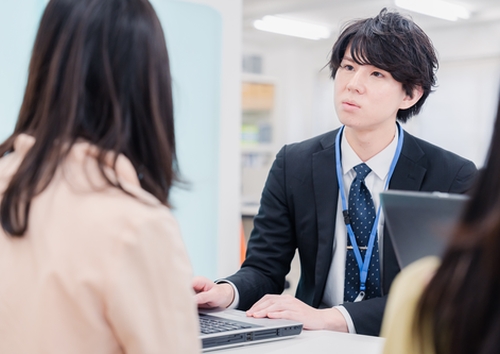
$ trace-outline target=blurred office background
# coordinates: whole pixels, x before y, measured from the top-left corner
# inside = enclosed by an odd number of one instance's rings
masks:
[[[264,181],[275,154],[283,144],[299,141],[338,127],[339,123],[333,108],[333,83],[326,65],[331,47],[341,28],[348,20],[376,15],[382,8],[396,9],[411,16],[431,37],[439,55],[438,88],[431,95],[421,113],[404,126],[409,132],[473,160],[478,166],[482,166],[488,145],[500,84],[500,2],[496,0],[446,0],[450,4],[462,6],[455,20],[441,18],[398,7],[395,0],[152,0],[164,27],[171,57],[175,99],[180,166],[190,184],[189,189],[176,189],[173,200],[195,272],[214,278],[223,276],[236,270],[240,261],[240,241],[242,220],[248,235]],[[0,0],[0,139],[4,139],[12,131],[24,89],[30,52],[38,22],[47,0]],[[308,39],[267,32],[255,28],[255,22],[267,15],[324,26],[329,35],[322,39]],[[441,7],[442,0],[418,0],[421,5],[430,1],[433,12]]]
[[[272,133],[265,132],[266,136],[272,135],[270,147],[273,153],[284,143],[303,140],[340,126],[332,105],[333,84],[327,64],[331,47],[343,25],[352,19],[374,16],[384,7],[408,14],[423,28],[433,41],[439,55],[438,86],[435,92],[430,95],[420,114],[404,126],[409,132],[473,160],[478,166],[482,165],[490,137],[491,126],[500,84],[500,2],[496,0],[448,0],[449,4],[462,5],[466,12],[462,18],[448,20],[399,8],[394,0],[243,0],[243,55],[244,71],[258,73],[245,78],[249,81],[273,82],[274,88],[274,105],[268,115]],[[262,31],[255,28],[253,23],[267,15],[276,15],[282,18],[297,20],[324,26],[330,33],[328,38],[315,40],[305,39]],[[441,0],[416,0],[422,8],[427,1],[433,6],[428,10],[438,10]],[[249,130],[245,123],[251,121],[255,113],[249,110],[243,113],[243,128]],[[267,162],[264,158],[243,160],[249,165]],[[249,194],[255,193],[260,187],[247,187]],[[445,10],[445,15],[450,15],[450,10]],[[406,4],[411,1],[399,1]]]
[[[432,39],[439,55],[438,88],[429,97],[420,114],[403,126],[410,133],[471,159],[480,167],[483,163],[488,145],[500,87],[500,1],[496,0],[402,0],[243,0],[243,27],[242,50],[243,61],[242,150],[242,213],[247,236],[251,227],[252,217],[256,211],[260,192],[275,154],[283,144],[300,141],[338,127],[339,123],[333,107],[333,84],[327,64],[331,48],[341,29],[349,20],[373,16],[385,7],[399,11],[412,17]],[[328,38],[307,39],[259,30],[269,15],[276,16],[275,22],[285,19],[300,21],[291,28],[297,28],[303,22],[324,27],[316,36]],[[298,266],[295,258],[289,278],[293,290],[297,280]],[[248,90],[249,83],[260,84],[262,89]],[[253,96],[258,96],[253,105],[249,102]],[[279,27],[277,31],[288,31],[287,27]]]

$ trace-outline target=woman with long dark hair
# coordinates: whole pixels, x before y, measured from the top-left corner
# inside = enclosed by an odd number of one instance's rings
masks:
[[[25,95],[14,132],[0,147],[0,271],[0,353],[193,353],[199,351],[198,323],[191,285],[191,269],[178,226],[168,208],[170,187],[178,178],[176,159],[171,82],[168,54],[161,25],[148,0],[51,0],[45,9],[34,45]]]
[[[500,351],[500,187],[500,97],[499,99],[496,119],[486,164],[475,185],[471,198],[467,204],[460,220],[454,231],[449,245],[440,263],[437,258],[425,258],[409,266],[394,283],[384,320],[382,335],[387,337],[385,353],[466,354],[492,354]]]

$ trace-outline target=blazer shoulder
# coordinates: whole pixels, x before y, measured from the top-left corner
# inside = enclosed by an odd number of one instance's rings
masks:
[[[425,157],[428,161],[436,161],[441,162],[446,161],[456,166],[469,165],[475,169],[476,169],[475,165],[472,161],[457,154],[422,139],[416,137],[406,132],[405,133],[405,138],[407,150],[405,148],[407,155],[410,150],[409,155],[413,155],[417,159]]]
[[[292,144],[286,144],[281,150],[281,152],[286,152],[287,155],[291,154],[298,157],[302,155],[310,155],[316,152],[329,148],[333,148],[335,144],[335,140],[338,130],[337,129],[300,142],[290,143]]]
[[[278,153],[271,169],[271,173],[275,174],[280,171],[288,176],[294,176],[296,180],[302,181],[311,178],[315,164],[317,167],[317,157],[321,157],[320,160],[323,161],[322,166],[326,166],[331,162],[331,168],[335,168],[334,163],[334,148],[337,129],[311,138],[303,141],[284,145]]]
[[[413,136],[405,132],[405,140],[401,157],[405,156],[404,163],[400,166],[405,166],[405,168],[411,168],[413,174],[417,174],[419,170],[423,180],[422,190],[437,190],[445,192],[462,193],[470,189],[474,181],[477,174],[477,168],[473,162],[455,153],[442,148],[419,138]]]

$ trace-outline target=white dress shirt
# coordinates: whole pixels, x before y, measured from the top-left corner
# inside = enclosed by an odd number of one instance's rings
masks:
[[[343,218],[341,197],[339,192],[336,220],[335,236],[333,246],[333,257],[322,301],[320,308],[327,308],[336,307],[345,317],[348,327],[350,333],[356,333],[353,322],[347,310],[342,306],[337,306],[343,303],[345,270],[347,242],[347,231]],[[380,204],[380,200],[379,193],[383,191],[388,177],[390,166],[396,151],[398,142],[398,136],[396,133],[395,137],[389,145],[380,152],[365,162],[372,171],[365,177],[365,184],[372,196],[376,210],[377,210]],[[347,199],[351,184],[356,175],[353,167],[363,162],[357,155],[347,141],[344,134],[341,140],[341,150],[344,188],[344,192]],[[383,214],[381,213],[378,226],[379,249],[381,272],[382,272],[382,240],[381,236],[383,231]],[[229,308],[236,308],[239,303],[239,291],[232,282],[222,279],[215,282],[226,282],[231,284],[235,293],[235,297]],[[331,183],[337,183],[335,171],[332,171],[332,176]]]
[[[346,309],[342,306],[336,306],[343,303],[347,241],[347,231],[343,217],[340,191],[337,203],[337,209],[335,235],[333,247],[333,257],[331,267],[328,276],[322,301],[320,308],[329,308],[335,306],[340,310],[346,319],[350,333],[356,333],[354,325],[350,316]],[[381,203],[379,195],[384,189],[388,176],[391,164],[397,148],[398,140],[397,133],[391,143],[383,150],[365,162],[372,171],[365,177],[365,184],[372,196],[375,208],[377,211]],[[351,184],[355,177],[356,173],[353,168],[357,165],[363,162],[356,154],[347,141],[344,134],[341,140],[341,149],[343,176],[344,192],[347,200]],[[383,255],[382,251],[383,247],[382,243],[383,225],[383,215],[381,211],[378,225],[379,249],[381,272],[383,263],[382,260]],[[332,175],[332,183],[337,183],[336,176]]]

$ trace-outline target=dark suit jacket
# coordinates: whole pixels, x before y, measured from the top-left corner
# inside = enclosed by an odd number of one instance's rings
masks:
[[[332,258],[333,245],[338,199],[338,187],[335,171],[335,139],[338,129],[303,142],[284,146],[278,154],[269,174],[262,195],[260,209],[254,220],[254,227],[247,248],[246,260],[239,271],[228,278],[238,289],[240,297],[239,308],[245,310],[249,308],[265,294],[280,294],[284,290],[285,276],[289,273],[291,261],[298,247],[302,272],[296,293],[297,298],[314,307],[320,306]],[[402,151],[389,185],[390,189],[463,193],[469,189],[477,172],[475,165],[470,161],[415,137],[405,132]],[[383,251],[382,297],[344,305],[352,318],[358,334],[379,335],[388,290],[399,269],[387,230],[384,230]]]

